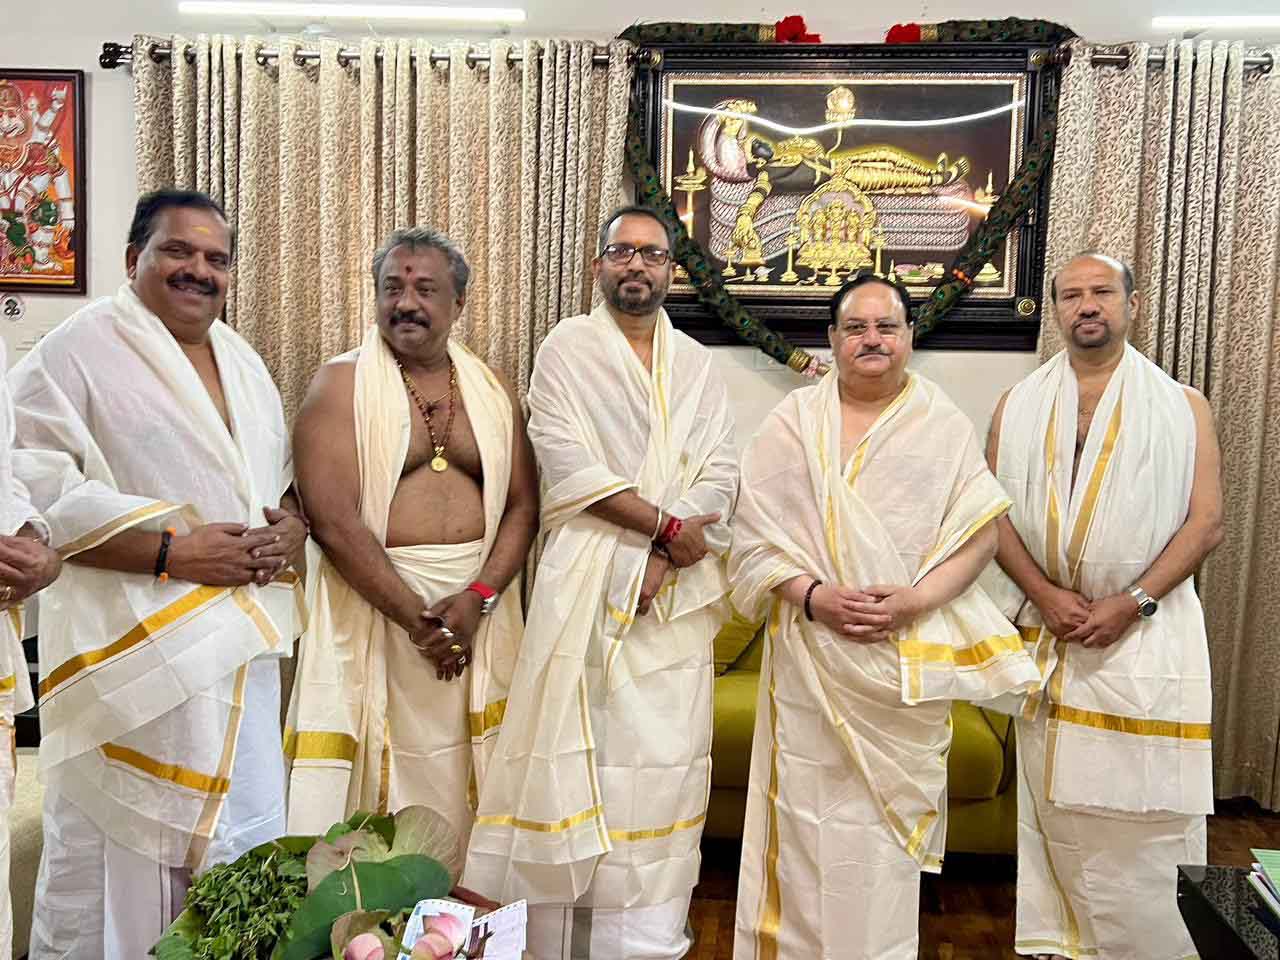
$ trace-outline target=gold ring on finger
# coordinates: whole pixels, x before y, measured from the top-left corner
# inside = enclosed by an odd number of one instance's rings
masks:
[[[449,648],[452,653],[459,654],[464,650],[463,646],[455,643]]]

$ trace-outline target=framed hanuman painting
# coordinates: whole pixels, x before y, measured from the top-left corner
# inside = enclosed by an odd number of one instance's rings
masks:
[[[77,70],[59,71],[11,69],[0,69],[0,291],[83,294],[86,288],[85,153],[84,72]]]
[[[1037,127],[1046,84],[1057,82],[1044,48],[1027,45],[717,45],[654,46],[655,66],[636,75],[646,139],[660,177],[686,228],[721,271],[726,287],[758,318],[799,346],[825,345],[829,297],[852,271],[868,268],[898,275],[915,298],[927,298],[1022,163],[1023,149]],[[975,279],[974,287],[927,339],[929,348],[1033,349],[1039,325],[1048,177],[1030,210]],[[667,308],[677,326],[706,343],[734,343],[734,337],[699,306],[687,274],[678,269]]]

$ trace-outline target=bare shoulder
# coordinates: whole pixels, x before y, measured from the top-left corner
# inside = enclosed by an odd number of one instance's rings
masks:
[[[351,417],[355,416],[351,406],[355,385],[356,365],[354,357],[348,358],[344,356],[321,365],[313,377],[299,413],[300,418],[319,412],[331,417],[345,407]]]
[[[1196,388],[1188,385],[1181,385],[1184,393],[1193,411],[1198,417],[1202,415],[1212,416],[1212,411],[1208,401],[1204,394]]]

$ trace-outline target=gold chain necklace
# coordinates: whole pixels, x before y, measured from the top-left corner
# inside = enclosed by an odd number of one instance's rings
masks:
[[[449,414],[443,435],[437,443],[432,418],[432,411],[439,400],[428,403],[419,391],[400,361],[396,359],[403,381],[414,400],[427,427],[434,454],[429,466],[435,472],[443,472],[450,466],[444,455],[451,432],[456,408],[455,396],[456,390],[456,368],[450,356],[449,361],[450,368],[448,397],[449,401]]]

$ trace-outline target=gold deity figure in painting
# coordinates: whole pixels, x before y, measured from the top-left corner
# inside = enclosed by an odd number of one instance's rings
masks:
[[[952,160],[942,153],[931,163],[890,144],[845,147],[842,125],[821,134],[826,140],[799,134],[773,139],[753,127],[752,118],[760,113],[757,102],[746,97],[720,100],[698,130],[696,149],[703,166],[695,169],[691,152],[688,173],[676,179],[676,189],[685,190],[690,212],[694,192],[709,189],[709,252],[724,262],[723,276],[743,282],[771,282],[769,262],[786,255],[786,269],[774,283],[836,285],[851,271],[872,265],[878,272],[888,267],[883,250],[959,250],[968,239],[973,194],[965,179],[972,165],[965,156]],[[847,86],[835,86],[825,97],[826,123],[843,124],[858,115],[854,93]]]

